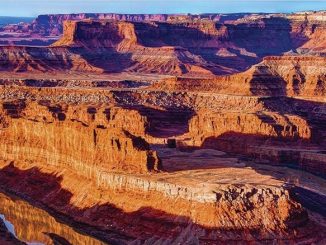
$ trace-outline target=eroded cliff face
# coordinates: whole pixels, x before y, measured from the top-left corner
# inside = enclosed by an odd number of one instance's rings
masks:
[[[55,46],[82,47],[84,46],[90,48],[111,48],[122,49],[122,47],[127,48],[133,45],[137,44],[137,37],[134,31],[134,24],[126,22],[100,22],[86,21],[80,22],[72,21],[68,21],[64,23],[64,34],[62,38],[57,42],[52,45]]]
[[[152,239],[157,242],[156,236],[166,239],[174,239],[188,226],[192,227],[191,235],[199,239],[224,242],[230,241],[229,236],[237,235],[237,241],[263,239],[291,239],[293,230],[285,235],[283,229],[291,229],[307,223],[307,217],[301,206],[291,199],[288,191],[280,187],[254,187],[250,185],[241,185],[241,189],[232,185],[219,185],[218,189],[204,190],[196,184],[197,187],[185,187],[180,180],[185,179],[180,175],[168,181],[161,181],[166,175],[153,176],[150,181],[143,176],[133,177],[126,175],[120,175],[112,176],[108,173],[102,172],[99,183],[82,178],[64,167],[56,168],[57,178],[51,175],[55,168],[39,165],[16,163],[8,166],[2,162],[1,181],[2,187],[9,188],[17,193],[23,193],[31,198],[65,214],[73,215],[74,220],[97,226],[104,230],[117,232],[121,236],[119,241]],[[258,230],[268,230],[267,234]],[[82,191],[78,186],[83,185]],[[147,227],[145,234],[143,227]],[[249,238],[246,234],[252,234]]]
[[[265,240],[269,236],[282,240],[284,230],[306,224],[307,216],[301,205],[292,199],[288,188],[282,186],[282,182],[269,182],[268,186],[247,183],[241,184],[241,188],[236,184],[214,183],[222,169],[213,170],[216,178],[210,178],[204,168],[200,174],[211,184],[203,185],[202,178],[189,179],[191,169],[174,173],[156,172],[163,168],[155,151],[150,150],[149,145],[139,135],[153,139],[147,132],[153,122],[153,116],[142,111],[92,104],[68,105],[61,102],[61,105],[45,101],[7,101],[3,102],[1,112],[1,159],[0,182],[1,186],[17,193],[25,195],[65,214],[73,214],[74,220],[98,226],[105,230],[108,225],[116,231],[122,232],[124,239],[149,239],[155,234],[167,238],[177,238],[179,229],[190,224],[196,229],[209,232],[204,235],[191,232],[202,239],[208,238],[213,240],[228,241],[226,229],[232,234],[240,234],[239,240],[244,239],[246,231],[251,233],[260,226],[269,231],[268,235],[261,233],[255,235],[250,241],[260,238]],[[269,134],[276,133],[268,124],[261,126]],[[255,176],[262,181],[270,181],[253,171],[247,173]],[[194,133],[196,120],[194,117],[190,126],[190,132]],[[143,226],[149,226],[148,233],[143,234]],[[307,136],[309,132],[304,133],[299,130],[301,138]],[[231,115],[228,125],[237,119]],[[242,169],[240,174],[246,175],[247,169]],[[214,238],[217,233],[222,233],[221,238]],[[131,218],[138,221],[130,224]],[[131,229],[124,230],[128,223]],[[203,124],[203,132],[208,128]],[[229,172],[226,166],[224,175]]]
[[[251,137],[271,138],[275,138],[293,140],[304,139],[309,140],[311,137],[311,131],[307,122],[303,119],[297,116],[289,115],[282,115],[274,113],[254,113],[256,114],[233,112],[227,112],[213,113],[206,110],[201,110],[189,122],[189,133],[186,137],[193,136],[193,142],[194,146],[200,146],[209,138],[217,138],[224,134],[245,134],[253,136]]]
[[[105,234],[114,233],[114,241],[123,244],[128,242],[152,244],[165,242],[169,244],[190,242],[207,244],[268,242],[272,240],[278,243],[305,242],[324,242],[324,230],[311,219],[302,205],[324,215],[324,180],[305,172],[326,176],[326,161],[324,149],[326,145],[325,62],[322,39],[325,24],[321,14],[311,13],[307,15],[238,15],[230,19],[209,14],[206,20],[191,16],[157,16],[95,15],[99,18],[116,18],[120,20],[89,20],[65,22],[63,38],[50,47],[1,47],[0,112],[0,187],[37,202],[76,221],[95,226]],[[38,19],[44,26],[35,23],[36,32],[42,29],[47,34],[57,21],[60,29],[62,20],[72,16],[43,16]],[[161,76],[157,74],[190,75],[181,77]],[[75,19],[88,17],[76,15]],[[287,165],[300,170],[288,169]],[[232,74],[219,76],[213,74]]]
[[[177,145],[181,148],[211,148],[233,153],[245,155],[259,162],[271,164],[291,165],[322,176],[326,176],[326,167],[325,169],[326,158],[323,150],[325,146],[323,126],[325,122],[324,116],[320,115],[316,116],[320,119],[312,119],[315,115],[307,116],[298,110],[295,114],[287,109],[278,112],[265,110],[264,112],[228,112],[224,111],[214,112],[203,109],[197,112],[189,121],[189,132],[177,137]],[[287,104],[283,102],[283,108]]]
[[[197,51],[205,60],[215,62],[220,65],[224,65],[222,61],[216,61],[217,58],[232,56],[239,56],[237,52],[248,59],[260,58],[270,55],[279,55],[285,52],[294,52],[305,53],[318,54],[323,52],[324,44],[322,39],[325,35],[324,31],[325,27],[325,20],[313,14],[307,14],[306,18],[300,18],[300,15],[268,15],[245,16],[246,17],[225,23],[220,23],[213,20],[196,18],[184,16],[184,17],[169,18],[165,21],[125,21],[109,20],[69,21],[64,23],[64,32],[63,39],[54,45],[63,45],[65,36],[70,34],[69,30],[76,30],[77,42],[82,41],[88,36],[97,33],[99,40],[104,39],[106,33],[115,33],[114,36],[107,36],[106,40],[115,39],[116,32],[114,26],[120,25],[120,34],[125,31],[130,33],[124,37],[129,40],[132,35],[134,41],[145,47],[162,47],[166,46],[181,47],[185,48],[192,52],[192,49],[206,49]],[[104,48],[107,44],[99,42],[97,46],[101,44]],[[269,49],[264,48],[267,42],[269,45]],[[87,44],[94,47],[94,43],[90,42]],[[72,45],[72,43],[67,42],[66,45]],[[321,11],[320,17],[324,16]],[[73,27],[78,26],[77,30]],[[214,60],[214,53],[216,56]]]
[[[0,68],[1,71],[28,72],[57,72],[70,70],[99,73],[103,72],[103,69],[95,66],[88,62],[83,56],[83,52],[78,53],[72,52],[66,49],[60,48],[56,48],[50,49],[46,48],[24,47],[1,47]]]
[[[291,57],[285,56],[283,57],[269,57],[265,58],[262,64],[254,67],[254,73],[253,78],[251,81],[251,92],[255,95],[282,95],[292,96],[315,97],[325,97],[326,71],[325,67],[326,59],[322,57]]]
[[[24,49],[22,55],[20,50],[5,48],[0,49],[2,59],[3,69],[13,71],[44,71],[46,66],[48,70],[59,71],[76,70],[86,72],[135,72],[180,75],[186,74],[203,77],[238,73],[246,70],[251,66],[260,62],[265,56],[274,55],[292,54],[299,55],[322,55],[324,51],[325,21],[312,18],[302,19],[279,15],[257,15],[256,17],[250,16],[227,23],[218,23],[214,20],[195,18],[174,18],[163,21],[128,21],[112,19],[92,20],[69,20],[64,23],[64,32],[61,38],[49,48],[42,48]],[[267,43],[269,48],[265,49]]]
[[[83,172],[87,172],[87,169],[98,168],[110,171],[118,171],[140,173],[151,171],[159,170],[160,166],[160,162],[155,152],[150,151],[148,143],[140,137],[134,136],[123,128],[105,127],[109,124],[107,119],[103,115],[104,125],[92,122],[93,113],[91,109],[85,113],[89,120],[76,117],[70,117],[69,110],[67,114],[61,106],[43,106],[32,104],[26,109],[23,104],[5,103],[3,105],[2,118],[6,117],[2,123],[2,136],[3,140],[2,145],[3,149],[2,154],[3,159],[20,159],[25,162],[42,162],[46,164],[57,166],[64,165],[70,166],[77,171],[84,169]],[[90,172],[88,177],[93,177]],[[109,122],[114,125],[114,121]]]
[[[89,19],[106,20],[129,21],[135,22],[156,21],[164,22],[169,21],[188,21],[196,19],[209,19],[215,21],[223,22],[228,21],[234,21],[249,14],[212,14],[190,15],[166,14],[127,14],[105,13],[80,13],[78,14],[60,14],[40,15],[31,23],[23,23],[6,26],[3,28],[8,32],[29,33],[41,35],[52,36],[57,36],[62,34],[64,22],[68,20],[82,20]]]
[[[266,58],[260,63],[255,65],[245,72],[227,76],[221,76],[210,79],[202,79],[184,78],[166,79],[164,82],[153,85],[154,89],[175,90],[202,91],[242,95],[269,96],[287,96],[308,97],[316,99],[323,99],[325,95],[326,73],[325,67],[326,61],[325,57],[307,56],[271,56]]]

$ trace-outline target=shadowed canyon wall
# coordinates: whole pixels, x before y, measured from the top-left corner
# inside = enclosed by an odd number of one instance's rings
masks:
[[[209,76],[234,73],[246,70],[251,66],[260,62],[265,57],[271,55],[282,55],[286,53],[292,55],[321,55],[325,52],[322,40],[325,36],[325,22],[314,17],[311,13],[307,19],[297,17],[273,15],[241,18],[229,23],[220,23],[207,19],[179,19],[162,22],[156,21],[139,22],[110,20],[69,20],[64,23],[64,35],[49,48],[16,48],[0,47],[0,62],[4,70],[25,71],[42,71],[47,70],[62,71],[73,70],[91,72],[119,72],[123,71],[180,75],[189,74],[200,76]],[[113,60],[119,61],[119,68]],[[320,46],[314,46],[315,42]],[[265,49],[267,43],[269,48]]]
[[[304,242],[323,242],[323,221],[319,226],[310,214],[311,207],[324,216],[324,179],[305,172],[326,176],[325,48],[323,39],[325,35],[325,12],[304,14],[259,14],[182,16],[176,15],[139,15],[89,14],[40,16],[30,25],[18,25],[3,28],[44,39],[56,37],[64,31],[63,35],[49,47],[8,46],[0,47],[0,146],[0,187],[69,219],[70,222],[85,223],[93,234],[113,244],[156,244],[197,244],[274,242],[279,243]]]
[[[215,230],[229,230],[233,232],[246,230],[251,231],[262,225],[272,231],[271,235],[278,237],[282,229],[294,227],[307,222],[306,214],[299,204],[292,200],[288,189],[278,186],[263,187],[247,185],[240,190],[231,184],[220,185],[219,189],[203,189],[196,185],[188,186],[177,177],[171,181],[162,181],[167,175],[163,172],[148,176],[148,171],[156,171],[162,168],[156,152],[150,150],[146,141],[134,135],[146,135],[146,130],[152,122],[135,110],[89,105],[90,106],[57,105],[42,101],[25,103],[17,101],[3,103],[1,114],[1,143],[3,151],[1,153],[1,185],[18,193],[22,192],[39,201],[63,213],[75,213],[74,219],[103,227],[106,224],[112,224],[118,231],[130,219],[128,213],[132,212],[135,219],[143,216],[140,207],[148,207],[149,211],[144,212],[157,224],[173,222],[177,226],[183,226],[192,222],[196,225]],[[102,215],[102,210],[111,213],[115,208],[122,209],[115,214],[105,215],[103,219],[89,219],[88,212],[97,217]],[[141,229],[132,226],[132,230],[123,234],[134,237],[140,236]],[[168,232],[164,226],[160,230],[164,236],[176,236],[173,232]],[[100,207],[90,207],[92,203],[99,203]],[[124,218],[118,223],[116,215]],[[154,210],[159,210],[167,214],[161,214]],[[92,190],[85,196],[86,189]],[[133,200],[127,204],[125,200]],[[149,238],[146,234],[141,238]],[[260,237],[267,238],[262,233]],[[149,233],[155,232],[150,228]],[[141,222],[147,223],[146,219]]]
[[[79,233],[70,227],[59,222],[58,222],[46,212],[43,210],[35,207],[15,197],[10,197],[1,193],[0,194],[1,204],[0,212],[6,217],[10,217],[10,222],[14,227],[15,235],[21,240],[25,242],[41,242],[45,244],[62,243],[80,244],[99,245],[104,244],[100,241]],[[15,242],[14,244],[27,244],[22,242]],[[10,240],[8,238],[8,244],[10,244]]]
[[[247,71],[233,75],[227,76],[221,76],[210,79],[203,79],[183,78],[167,79],[162,83],[158,83],[152,86],[156,89],[169,90],[205,91],[210,92],[243,95],[270,96],[297,96],[314,98],[323,100],[326,94],[326,72],[325,68],[326,58],[322,57],[306,56],[272,56],[266,58],[260,63],[254,66]]]

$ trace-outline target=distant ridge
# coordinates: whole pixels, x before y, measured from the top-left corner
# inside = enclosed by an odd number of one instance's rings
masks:
[[[32,17],[18,17],[4,16],[0,16],[0,27],[3,26],[10,24],[17,24],[21,22],[30,22],[34,20],[34,18]]]

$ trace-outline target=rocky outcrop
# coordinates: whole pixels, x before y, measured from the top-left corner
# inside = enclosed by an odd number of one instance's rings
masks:
[[[68,21],[64,23],[64,35],[60,40],[53,44],[53,46],[83,47],[94,48],[114,48],[118,50],[129,47],[137,44],[137,37],[134,28],[134,24],[126,22],[112,22],[86,21],[80,22],[72,21]]]
[[[83,52],[77,53],[72,52],[66,49],[60,48],[54,48],[50,49],[46,48],[24,47],[0,47],[0,70],[3,71],[26,72],[44,72],[63,71],[72,70],[88,72],[94,72],[96,73],[103,72],[103,69],[94,66],[86,60],[83,56]]]
[[[101,168],[110,171],[118,171],[139,173],[143,173],[160,169],[160,162],[155,152],[150,151],[148,143],[140,137],[134,136],[129,132],[120,127],[116,128],[106,128],[105,124],[89,124],[81,118],[77,117],[71,117],[59,106],[44,106],[28,105],[32,107],[24,108],[24,104],[6,103],[3,106],[2,137],[4,141],[2,143],[3,147],[2,158],[7,159],[20,159],[25,162],[41,162],[55,166],[66,165],[90,177],[94,177],[89,174],[87,169],[96,168]],[[90,118],[95,117],[91,107],[86,115]],[[114,120],[109,123],[114,126]],[[112,118],[117,114],[112,114]]]
[[[190,137],[194,140],[192,144],[195,146],[201,146],[207,138],[217,138],[224,134],[231,133],[246,134],[259,137],[274,138],[286,138],[289,140],[294,139],[292,140],[304,139],[309,140],[311,137],[311,131],[307,122],[303,119],[297,116],[289,115],[282,115],[274,113],[259,113],[251,114],[247,113],[227,112],[214,113],[203,110],[197,113],[189,122],[189,132],[186,138]]]
[[[277,182],[272,185],[266,185],[248,183],[239,185],[230,183],[224,183],[205,185],[197,179],[188,179],[188,172],[171,174],[157,171],[162,168],[159,157],[139,135],[147,136],[147,127],[151,127],[151,114],[147,117],[141,114],[147,110],[139,111],[97,104],[57,104],[46,101],[31,102],[27,101],[4,101],[1,110],[1,135],[0,186],[30,198],[66,215],[72,215],[75,221],[98,226],[105,230],[109,227],[128,239],[150,239],[153,235],[160,235],[166,239],[178,237],[178,230],[183,230],[185,226],[190,225],[208,233],[197,235],[203,239],[211,239],[215,241],[229,241],[228,234],[238,234],[240,240],[244,239],[246,232],[253,233],[259,227],[268,232],[254,235],[264,240],[270,236],[281,240],[283,230],[291,229],[307,223],[307,215],[301,206],[291,198],[290,189],[284,187]],[[142,232],[144,226],[149,227],[147,233]],[[268,128],[269,133],[274,131],[266,125],[261,128]],[[211,176],[203,170],[202,175]],[[249,238],[250,242],[258,238]],[[218,169],[213,174],[220,174]],[[136,219],[137,223],[129,222]],[[220,233],[222,237],[215,237]]]
[[[164,22],[169,21],[187,21],[197,19],[209,19],[215,21],[225,22],[226,21],[235,20],[242,17],[247,14],[212,14],[190,15],[166,14],[127,14],[105,13],[80,13],[78,14],[61,14],[39,15],[32,23],[14,24],[7,26],[6,25],[4,29],[7,31],[16,32],[25,32],[49,36],[57,36],[62,34],[64,22],[68,20],[81,20],[90,19],[101,20],[105,19],[106,20],[129,21],[135,22],[156,21]]]
[[[243,230],[249,231],[259,227],[272,230],[276,233],[287,227],[295,227],[306,222],[307,218],[304,211],[300,205],[292,200],[288,190],[278,187],[254,187],[250,185],[242,185],[241,189],[232,185],[220,185],[218,189],[209,189],[205,191],[198,186],[186,187],[181,184],[165,181],[160,181],[159,177],[164,178],[163,174],[148,180],[142,176],[137,177],[128,175],[113,174],[102,172],[97,181],[91,185],[95,192],[88,194],[84,200],[77,201],[82,192],[72,185],[72,180],[65,180],[61,182],[63,188],[72,192],[67,196],[73,198],[71,203],[65,203],[64,197],[56,196],[57,185],[51,182],[46,194],[41,188],[31,189],[26,189],[25,194],[42,201],[48,205],[61,211],[68,212],[75,208],[75,212],[81,212],[74,219],[104,226],[104,222],[115,223],[124,222],[124,217],[120,212],[115,213],[120,216],[121,220],[98,220],[97,223],[87,218],[87,213],[101,214],[101,208],[94,208],[94,210],[87,210],[89,203],[100,199],[96,195],[103,195],[99,203],[105,203],[105,199],[110,196],[109,200],[118,206],[123,205],[123,210],[132,210],[142,207],[148,207],[148,216],[154,219],[161,219],[171,222],[181,219],[175,223],[178,227],[184,223],[193,222],[198,225],[215,230],[229,230],[235,232]],[[1,185],[7,187],[9,183],[13,184],[11,188],[19,193],[22,189],[17,185],[37,180],[37,174],[33,175],[30,171],[18,171],[24,165],[19,163],[6,167],[1,163],[5,170],[0,173],[3,178]],[[40,165],[44,174],[51,170],[51,164],[47,167]],[[45,180],[40,173],[39,179],[40,185],[44,185]],[[78,180],[89,188],[90,183],[83,179]],[[63,201],[50,203],[53,198],[59,198]],[[155,209],[163,211],[166,215],[155,213]],[[74,176],[76,174],[66,171],[66,175]],[[128,199],[134,201],[130,203],[121,203]],[[9,173],[17,179],[18,183],[14,184],[14,180]],[[146,224],[146,219],[138,222]],[[134,227],[129,231],[131,235],[134,231]],[[104,195],[105,191],[111,195]],[[156,232],[150,228],[150,232]],[[73,204],[77,207],[70,207]],[[264,218],[260,214],[265,214]]]
[[[310,142],[315,132],[310,120],[303,112],[308,109],[312,118],[323,117],[322,105],[307,101],[301,102],[283,98],[267,98],[184,92],[169,92],[134,89],[123,91],[98,89],[95,94],[93,89],[52,87],[29,87],[24,84],[1,86],[1,98],[3,102],[1,117],[1,136],[0,185],[28,197],[64,214],[71,215],[74,220],[97,226],[107,231],[107,227],[122,234],[130,240],[141,239],[154,239],[153,234],[166,239],[176,238],[189,225],[194,229],[189,233],[201,240],[228,242],[231,237],[237,237],[237,242],[276,239],[280,241],[297,237],[291,232],[301,226],[306,227],[308,221],[306,213],[292,197],[292,191],[270,175],[242,166],[242,159],[235,159],[235,166],[223,165],[230,160],[223,156],[219,159],[213,154],[215,164],[212,168],[205,152],[188,156],[189,152],[180,152],[181,156],[167,156],[163,160],[172,161],[177,172],[167,167],[166,172],[154,171],[161,168],[160,163],[151,161],[156,155],[143,140],[134,140],[140,136],[155,143],[157,138],[165,140],[170,135],[176,136],[177,141],[205,148],[216,148],[264,160],[263,155],[272,156],[278,164],[296,154],[277,154],[269,147],[281,142],[282,151],[288,143],[293,147]],[[315,165],[302,161],[302,168],[309,169],[323,166],[319,159],[310,155],[303,159],[314,158]],[[191,160],[196,160],[203,165],[192,165]],[[231,131],[238,132],[231,137],[225,133]],[[263,224],[263,232],[254,233]],[[14,102],[8,98],[19,98],[23,100]],[[183,164],[176,165],[176,158]],[[255,147],[261,151],[252,151]],[[149,227],[145,234],[144,227]],[[290,234],[283,234],[290,229]]]
[[[308,56],[272,56],[266,58],[260,63],[255,65],[245,72],[227,76],[221,76],[211,79],[178,78],[172,79],[167,79],[161,83],[157,83],[153,86],[155,89],[170,90],[175,90],[202,91],[242,95],[269,96],[294,96],[316,98],[323,99],[325,95],[326,73],[325,66],[326,62],[326,58],[322,57]]]
[[[325,46],[323,41],[325,25],[324,13],[320,12],[320,14],[307,14],[305,18],[300,18],[300,15],[249,15],[241,19],[224,23],[219,23],[213,18],[195,18],[192,16],[167,17],[164,21],[158,21],[154,18],[150,18],[145,21],[133,21],[132,18],[109,18],[101,21],[97,20],[81,21],[69,21],[63,25],[64,29],[63,41],[69,30],[73,30],[75,25],[79,27],[79,34],[83,34],[81,30],[87,26],[89,36],[97,28],[97,35],[101,32],[99,39],[103,39],[107,33],[111,33],[114,28],[107,28],[111,25],[119,25],[114,23],[119,23],[125,27],[120,27],[121,30],[131,30],[133,35],[142,46],[149,47],[157,47],[172,46],[185,48],[192,52],[192,49],[206,49],[202,51],[199,51],[206,61],[216,63],[223,66],[223,60],[219,61],[216,58],[226,58],[243,56],[248,60],[233,59],[233,62],[237,61],[239,66],[243,62],[254,62],[268,55],[279,55],[285,52],[312,53],[321,54]],[[269,50],[265,49],[265,43],[269,43]],[[108,43],[113,36],[105,39]],[[83,35],[79,35],[80,41],[83,39]]]
[[[115,20],[69,20],[64,23],[64,35],[50,47],[0,47],[0,67],[3,76],[0,80],[0,187],[69,217],[73,221],[93,226],[108,237],[105,241],[120,244],[129,243],[142,244],[195,242],[203,244],[273,242],[280,243],[303,242],[321,242],[323,235],[320,227],[310,220],[300,202],[317,207],[316,211],[323,214],[323,202],[309,202],[310,195],[322,200],[324,188],[319,179],[301,170],[321,175],[326,174],[325,148],[326,144],[325,76],[323,46],[324,14],[290,15],[277,14],[237,15],[229,19],[212,15],[198,16],[174,16],[94,15],[94,18],[111,18]],[[85,15],[55,15],[40,17],[33,30],[56,36],[64,19],[88,17]],[[292,188],[293,183],[312,192],[306,197]],[[286,166],[301,168],[289,170]],[[177,77],[162,74],[183,75]]]
[[[5,27],[6,32],[16,32],[31,33],[46,36],[59,36],[63,31],[64,22],[68,20],[78,21],[90,19],[96,20],[126,21],[139,23],[146,22],[157,22],[178,23],[193,22],[200,21],[205,24],[209,21],[223,25],[232,32],[232,39],[242,39],[246,34],[248,38],[246,43],[254,49],[258,49],[250,44],[251,37],[255,36],[259,33],[260,38],[268,38],[274,49],[278,38],[283,37],[289,38],[290,42],[283,42],[283,48],[290,44],[291,40],[294,40],[293,44],[300,45],[308,38],[310,39],[316,32],[322,31],[322,24],[325,20],[325,12],[319,12],[312,12],[292,14],[284,15],[286,14],[212,14],[190,15],[186,15],[142,14],[118,14],[110,13],[106,14],[102,13],[92,14],[87,13],[73,14],[40,15],[31,23],[12,25]],[[273,34],[268,36],[268,30],[279,30]],[[271,42],[271,35],[276,42]],[[286,34],[290,31],[290,37]],[[264,43],[258,43],[259,46]],[[195,24],[195,29],[198,29]]]
[[[216,149],[232,153],[243,154],[259,162],[268,163],[275,165],[290,165],[322,176],[326,176],[326,156],[323,150],[323,141],[320,140],[324,132],[317,128],[324,127],[311,123],[311,121],[295,115],[271,112],[246,113],[236,112],[223,112],[213,113],[210,111],[202,110],[189,120],[189,132],[176,138],[178,147],[183,148],[195,147],[196,148],[209,148]]]
[[[323,55],[324,44],[322,40],[325,35],[325,21],[311,18],[305,19],[293,19],[285,15],[265,15],[249,16],[229,23],[218,23],[214,20],[189,17],[182,17],[168,18],[163,21],[131,21],[113,17],[108,19],[104,17],[96,20],[82,20],[76,15],[76,20],[69,20],[64,23],[64,32],[62,37],[49,48],[23,48],[24,55],[21,54],[22,50],[10,49],[6,47],[0,49],[0,54],[3,70],[28,71],[44,71],[44,66],[55,71],[65,71],[74,70],[88,72],[136,72],[181,75],[188,74],[193,76],[208,77],[215,75],[231,74],[243,71],[254,64],[258,63],[265,57],[269,55],[282,55],[286,53],[290,55]],[[52,18],[60,23],[61,17],[57,16]],[[265,48],[267,42],[270,48]],[[70,19],[63,16],[62,19]]]
[[[292,96],[315,97],[325,97],[326,75],[326,71],[325,66],[326,62],[326,58],[320,57],[297,57],[285,56],[283,57],[269,57],[265,58],[262,64],[254,67],[254,74],[251,82],[251,92],[255,95],[282,95]]]

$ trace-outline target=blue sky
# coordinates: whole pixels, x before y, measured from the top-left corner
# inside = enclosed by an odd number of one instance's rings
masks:
[[[250,0],[0,0],[0,16],[36,16],[40,14],[55,13],[63,13],[98,12],[135,13],[227,13],[250,12],[292,12],[306,10],[326,10],[326,0]]]

